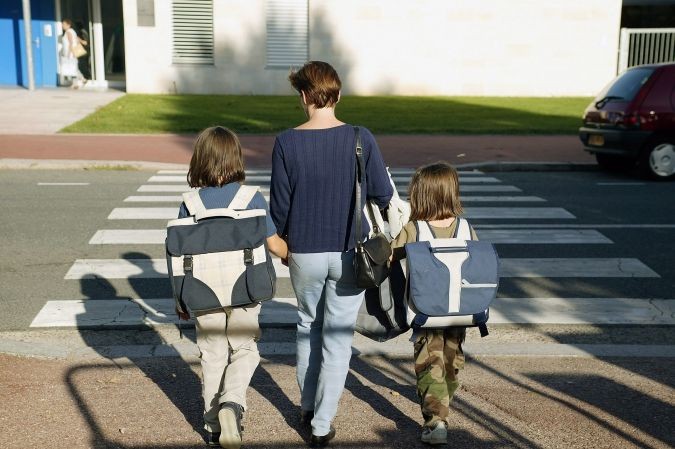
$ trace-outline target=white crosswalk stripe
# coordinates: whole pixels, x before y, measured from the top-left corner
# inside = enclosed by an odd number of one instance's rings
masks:
[[[146,182],[153,183],[180,183],[187,184],[186,176],[176,175],[153,175]],[[482,176],[460,176],[459,178],[460,182],[477,183],[502,183],[498,178]],[[248,183],[269,182],[271,176],[261,175],[246,175],[246,182]],[[397,183],[408,183],[410,179],[410,175],[396,175],[391,178]]]
[[[543,202],[547,201],[542,198],[534,196],[461,196],[460,199],[463,203],[480,202],[496,202],[500,203],[505,202],[524,202],[528,203],[537,202]],[[138,195],[125,198],[124,202],[175,202],[179,203],[182,202],[182,196],[174,195]],[[266,200],[270,199],[266,196]]]
[[[505,279],[520,279],[522,283],[579,278],[591,283],[596,279],[629,278],[658,278],[659,274],[639,260],[631,257],[601,257],[597,245],[613,246],[613,241],[597,230],[624,225],[569,223],[576,217],[564,208],[547,206],[545,197],[522,194],[520,187],[504,184],[498,176],[487,176],[479,171],[461,171],[460,176],[462,201],[466,203],[496,203],[490,207],[465,206],[466,217],[482,221],[474,224],[480,239],[500,245],[519,245],[519,257],[502,257],[501,262],[501,276]],[[490,323],[578,324],[674,324],[671,302],[667,300],[655,300],[616,298],[552,298],[500,298],[491,309]],[[167,233],[163,226],[152,229],[140,225],[148,220],[167,220],[176,218],[182,193],[191,190],[186,184],[186,170],[160,170],[123,201],[136,207],[115,207],[108,216],[108,220],[122,220],[127,229],[99,229],[89,240],[90,245],[138,245],[156,256],[158,246],[163,245]],[[31,327],[89,327],[159,325],[175,323],[173,298],[149,299],[97,298],[97,300],[72,300],[48,301],[32,322]],[[149,256],[145,258],[111,259],[76,259],[64,278],[73,281],[93,279],[142,281],[167,278],[166,259]],[[275,299],[264,304],[260,317],[261,323],[271,325],[292,325],[297,321],[296,300],[292,297]],[[593,257],[525,257],[532,245],[550,245],[555,249],[567,244],[594,245]],[[269,200],[270,170],[247,170],[247,183],[260,186],[261,192]],[[414,169],[393,169],[392,174],[398,191],[405,199],[409,181]],[[272,258],[279,280],[289,278],[288,268],[276,258]],[[546,254],[546,247],[539,246],[537,255]],[[549,221],[538,224],[527,221],[532,219]],[[156,207],[151,203],[164,203],[167,207]],[[531,203],[523,207],[513,207],[518,203]],[[556,256],[556,250],[548,254]]]
[[[497,244],[612,244],[611,240],[595,230],[538,229],[532,230],[477,230],[477,234],[480,240],[485,240]],[[165,244],[166,229],[128,229],[126,230],[98,230],[88,243],[93,244],[119,244],[123,245],[144,244]]]
[[[660,276],[638,260],[633,258],[501,258],[500,263],[500,274],[501,278],[520,277],[526,278],[545,277],[560,278],[647,277],[658,277]],[[102,278],[106,279],[145,278],[161,278],[167,276],[167,268],[166,259],[77,259],[66,275],[64,279],[91,279]],[[282,265],[279,259],[273,258],[274,266],[278,278],[289,278],[288,267]]]
[[[469,219],[481,218],[488,219],[571,219],[576,218],[563,208],[545,207],[475,207],[475,208],[467,207],[465,210],[465,216]],[[115,208],[107,218],[111,220],[148,219],[164,219],[169,220],[177,217],[178,213],[178,208],[155,207],[136,207],[134,208]]]
[[[529,298],[525,300],[521,298],[499,298],[491,309],[490,323],[495,324],[506,323],[529,324],[642,324],[649,322],[656,324],[672,324],[672,315],[675,311],[675,300],[665,300],[647,301],[630,298]],[[79,300],[62,300],[48,301],[31,323],[31,327],[47,328],[52,327],[111,327],[137,326],[145,324],[168,324],[177,322],[174,311],[174,301],[171,297],[162,299],[131,299],[127,300],[105,299],[91,301]],[[259,319],[262,325],[279,325],[294,326],[297,321],[297,300],[293,298],[275,298],[269,301],[263,302]]]

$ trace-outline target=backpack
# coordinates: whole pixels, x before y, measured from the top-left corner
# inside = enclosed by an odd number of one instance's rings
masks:
[[[441,328],[459,326],[478,326],[482,336],[488,335],[486,323],[489,317],[489,306],[496,297],[499,279],[499,260],[493,245],[488,242],[471,240],[471,228],[466,220],[457,218],[458,222],[453,238],[436,238],[427,222],[416,220],[417,241],[405,244],[408,286],[406,290],[407,298],[407,323],[414,328]]]
[[[167,227],[166,252],[168,271],[178,310],[205,313],[220,311],[225,307],[242,307],[270,299],[274,296],[276,276],[270,255],[266,245],[266,211],[262,209],[245,210],[259,187],[241,186],[227,208],[206,209],[197,190],[184,193],[183,200],[190,217],[168,221]]]

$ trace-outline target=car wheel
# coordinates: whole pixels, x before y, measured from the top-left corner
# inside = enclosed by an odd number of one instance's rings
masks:
[[[612,155],[597,153],[595,155],[598,165],[602,168],[608,171],[623,171],[629,169],[633,164],[633,160],[623,157]]]
[[[671,180],[675,179],[675,142],[658,141],[649,145],[641,155],[640,166],[640,170],[643,175],[651,179],[660,180]]]

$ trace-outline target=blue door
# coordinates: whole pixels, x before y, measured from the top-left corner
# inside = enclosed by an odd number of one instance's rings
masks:
[[[1,0],[0,5],[0,43],[0,61],[4,61],[0,66],[0,85],[28,85],[27,59],[25,49],[24,27],[23,14],[21,0]],[[32,35],[31,44],[33,52],[33,57],[35,80],[36,87],[54,87],[57,83],[57,43],[54,0],[31,0],[31,16]]]

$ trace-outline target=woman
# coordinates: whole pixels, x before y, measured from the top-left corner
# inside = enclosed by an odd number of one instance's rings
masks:
[[[334,68],[325,62],[311,61],[289,76],[289,80],[300,96],[301,104],[308,120],[294,129],[286,130],[277,136],[273,152],[270,204],[272,217],[279,232],[288,240],[290,276],[298,301],[297,350],[297,379],[301,393],[301,420],[306,424],[311,422],[312,434],[310,444],[315,447],[324,446],[336,435],[332,424],[348,372],[355,321],[363,298],[363,290],[355,285],[353,268],[354,246],[354,189],[356,166],[354,127],[335,118],[335,107],[340,98],[341,82]],[[383,208],[387,205],[393,193],[381,154],[373,136],[367,129],[361,128],[365,174],[361,195]],[[369,232],[367,224],[363,230],[364,237]]]
[[[75,30],[73,27],[73,22],[69,19],[63,19],[62,24],[63,32],[60,63],[61,75],[71,79],[71,88],[75,89],[79,88],[82,84],[83,77],[78,68],[78,60],[75,53],[77,47],[81,46],[79,39]]]

